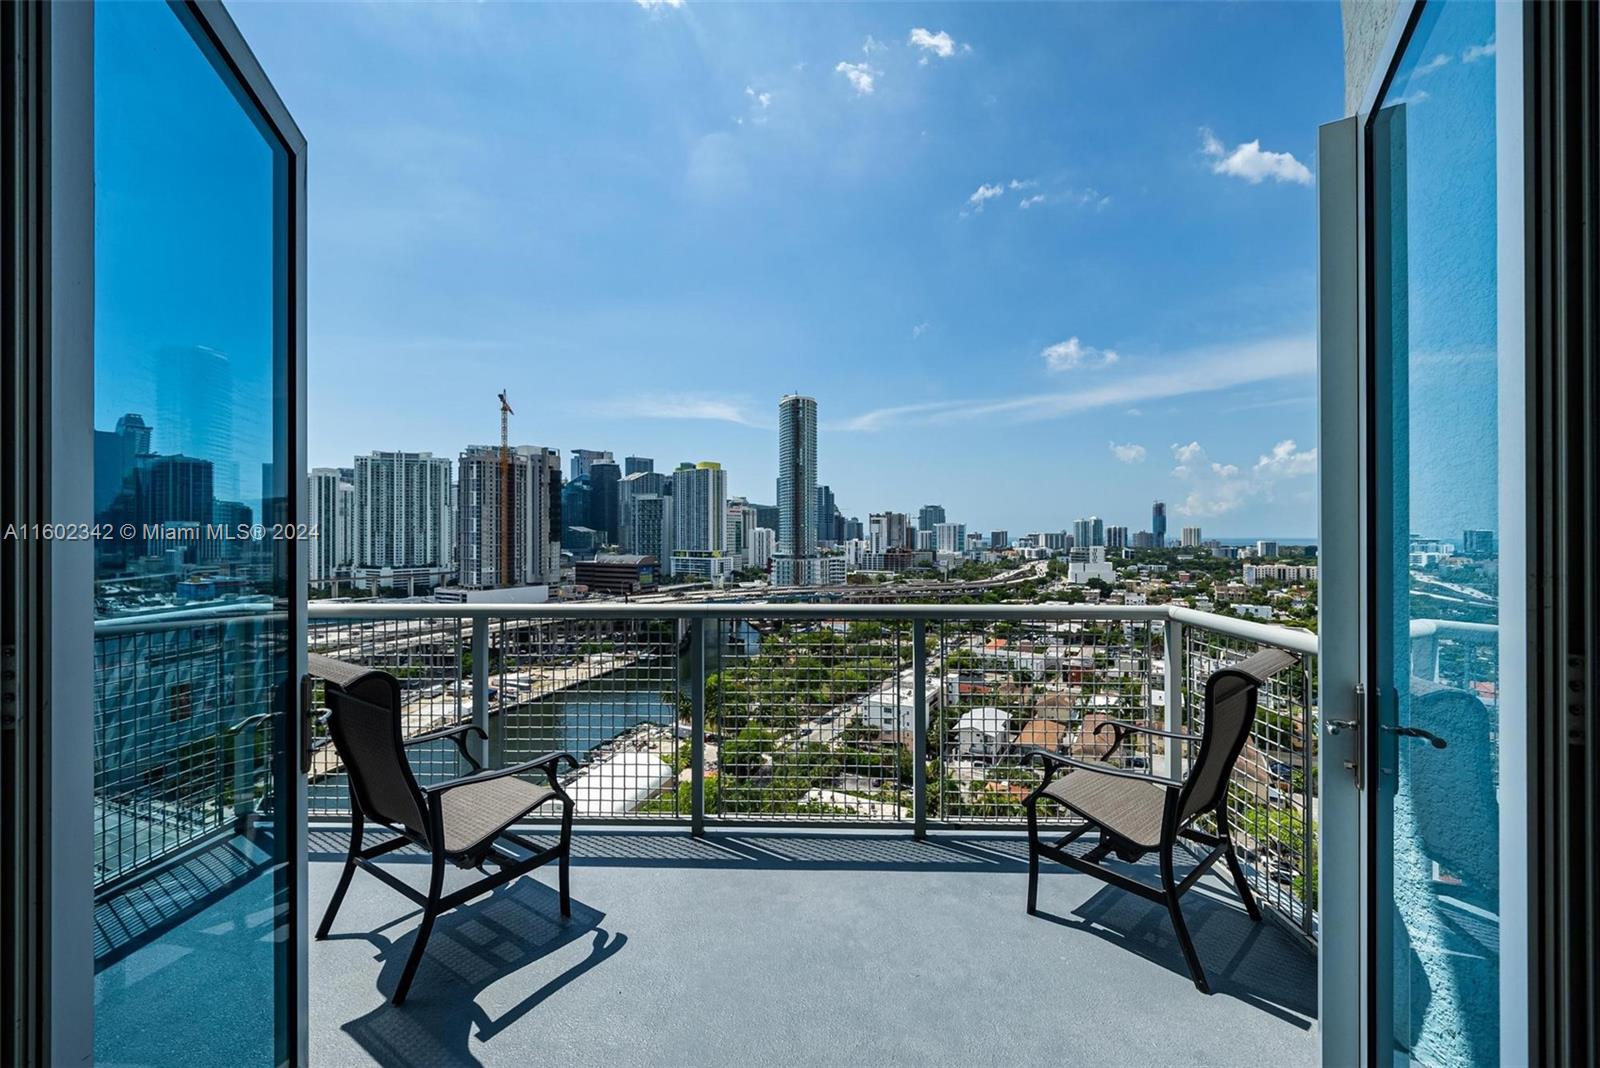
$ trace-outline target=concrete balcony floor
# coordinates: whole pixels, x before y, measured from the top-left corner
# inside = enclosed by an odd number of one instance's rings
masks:
[[[1041,917],[1025,914],[1026,839],[1006,833],[937,833],[919,844],[903,832],[719,829],[696,841],[683,829],[579,828],[574,838],[573,917],[560,919],[552,865],[440,918],[405,1007],[386,1003],[414,938],[420,910],[371,877],[358,872],[329,939],[311,946],[311,1050],[314,1063],[341,1065],[962,1065],[1291,1065],[1317,1062],[1315,957],[1302,942],[1270,921],[1253,925],[1223,882],[1209,876],[1185,898],[1185,913],[1216,993],[1208,998],[1192,987],[1164,909],[1079,874],[1046,865],[1040,891]],[[311,923],[314,927],[337,879],[345,833],[316,829],[311,836]],[[389,868],[422,890],[428,869],[422,853],[408,850],[387,857]],[[1153,881],[1153,863],[1130,866]],[[470,877],[455,871],[446,890]]]

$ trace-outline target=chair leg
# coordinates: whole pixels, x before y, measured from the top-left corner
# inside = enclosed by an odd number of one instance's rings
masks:
[[[359,807],[354,807],[352,818],[352,829],[348,855],[338,883],[315,934],[316,940],[322,940],[326,938],[351,882],[357,866],[357,857],[361,849],[364,830],[364,823]]]
[[[433,853],[429,894],[415,942],[391,1001],[396,1007],[404,1002],[422,957],[439,910],[439,903],[442,892],[444,872],[444,854],[436,848]]]
[[[1027,808],[1029,847],[1029,859],[1027,901],[1027,914],[1032,915],[1037,913],[1037,897],[1040,868],[1040,857],[1038,851],[1038,834],[1036,804],[1028,804]]]
[[[1173,871],[1173,843],[1168,842],[1160,849],[1160,874],[1170,918],[1176,933],[1191,976],[1197,989],[1206,994],[1212,993],[1183,917]]]
[[[1225,858],[1237,891],[1242,900],[1251,919],[1258,922],[1261,920],[1261,913],[1234,850],[1227,822],[1225,803],[1217,812],[1217,822],[1219,834],[1225,853]]]
[[[570,874],[571,837],[573,816],[573,802],[569,799],[563,799],[563,808],[559,863],[559,886],[560,910],[563,917],[571,917]]]

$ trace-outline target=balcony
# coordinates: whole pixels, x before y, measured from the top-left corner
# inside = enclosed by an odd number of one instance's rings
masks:
[[[772,1048],[826,1063],[845,1040],[875,1060],[921,1060],[937,1051],[1032,1063],[1067,1048],[1099,1063],[1142,1063],[1161,1054],[1132,1022],[1156,1017],[1216,1045],[1209,1059],[1315,1059],[1315,635],[1170,606],[704,605],[323,605],[311,607],[309,649],[388,670],[403,680],[405,734],[474,721],[490,735],[481,757],[499,764],[562,748],[582,759],[567,785],[578,805],[574,921],[561,925],[547,883],[525,878],[442,920],[411,1001],[402,1011],[385,1004],[416,923],[411,906],[385,887],[359,877],[333,938],[312,950],[314,1053],[341,1063],[497,1062],[539,1056],[556,1020],[563,1062],[608,1058],[747,1064]],[[277,623],[236,612],[105,626],[97,633],[96,685],[118,694],[116,722],[97,722],[97,934],[102,983],[138,990],[141,947],[192,933],[201,952],[214,895],[253,876],[251,841],[273,804],[266,695],[242,650]],[[1163,910],[1077,874],[1046,869],[1040,920],[1023,912],[1026,852],[1020,803],[1038,775],[1021,757],[1032,747],[1104,755],[1108,717],[1194,730],[1209,672],[1265,644],[1299,652],[1302,663],[1269,683],[1234,781],[1235,838],[1270,923],[1253,926],[1213,875],[1190,900],[1196,940],[1219,991],[1212,999],[1193,990]],[[342,768],[327,745],[313,751],[308,786],[311,914],[318,915],[336,877],[349,805]],[[1433,630],[1416,638],[1417,659],[1435,673],[1472,670],[1471,636]],[[192,692],[194,709],[231,709],[229,722],[157,724],[155,693]],[[1112,759],[1126,767],[1179,772],[1186,755],[1149,736]],[[455,747],[442,741],[411,750],[419,780],[437,781],[465,771]],[[706,1006],[725,1006],[730,1025],[708,1035]]]

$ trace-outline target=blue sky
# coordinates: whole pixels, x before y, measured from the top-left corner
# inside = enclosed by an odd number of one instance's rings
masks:
[[[310,461],[325,466],[378,447],[450,454],[498,435],[495,393],[509,389],[516,442],[650,455],[664,468],[682,460],[718,459],[729,469],[730,492],[773,500],[776,399],[796,390],[819,398],[819,469],[848,515],[938,502],[973,528],[1058,529],[1085,513],[1144,529],[1153,497],[1171,501],[1172,528],[1195,522],[1217,535],[1314,533],[1315,128],[1342,113],[1339,9],[1330,4],[701,4],[237,4],[232,12],[310,141]]]

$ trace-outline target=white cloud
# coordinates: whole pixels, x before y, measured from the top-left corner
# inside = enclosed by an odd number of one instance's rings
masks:
[[[972,212],[981,212],[986,202],[1003,195],[1005,190],[1001,184],[996,184],[983,183],[967,199],[967,207],[960,212],[964,216]]]
[[[1420,77],[1434,72],[1446,66],[1451,62],[1451,57],[1447,54],[1441,53],[1436,55],[1430,60],[1417,66],[1411,73],[1411,77]]]
[[[911,333],[912,340],[918,339],[930,329],[930,322],[924,321],[913,326]]]
[[[665,394],[650,396],[629,397],[599,404],[595,408],[596,413],[615,418],[635,418],[726,422],[759,428],[765,424],[749,416],[743,403],[731,399],[695,394]]]
[[[1124,444],[1119,444],[1113,441],[1109,443],[1111,452],[1121,462],[1125,464],[1133,464],[1143,462],[1147,454],[1145,447],[1141,445],[1132,443]]]
[[[1311,336],[1290,336],[1234,345],[1209,347],[1171,354],[1159,361],[1138,361],[1150,369],[1133,374],[1094,376],[1094,386],[1048,393],[1031,392],[1015,396],[931,401],[872,409],[834,425],[837,429],[873,431],[899,426],[949,424],[999,417],[1013,423],[1042,420],[1107,407],[1125,409],[1161,400],[1233,389],[1246,385],[1309,375],[1315,371],[1316,347]]]
[[[841,61],[835,66],[835,71],[845,76],[855,90],[858,96],[872,94],[875,90],[875,78],[881,75],[881,71],[871,67],[866,63],[854,63]]]
[[[862,52],[867,55],[885,51],[888,46],[882,42],[878,41],[875,37],[869,34],[862,45]]]
[[[1492,35],[1489,40],[1483,44],[1470,46],[1463,51],[1461,58],[1463,63],[1472,63],[1496,54],[1496,41]]]
[[[1026,210],[1032,207],[1046,202],[1046,196],[1043,194],[1035,194],[1022,199],[1019,203],[1019,209]]]
[[[754,106],[762,110],[766,109],[770,106],[771,100],[771,93],[767,91],[757,91],[753,87],[747,86],[744,91],[745,95],[750,98]]]
[[[1064,341],[1053,344],[1042,350],[1041,354],[1049,371],[1058,372],[1085,366],[1096,368],[1110,367],[1121,359],[1114,350],[1104,350],[1083,344],[1078,337],[1074,336]]]
[[[1312,175],[1308,168],[1290,153],[1266,151],[1261,148],[1259,139],[1242,143],[1229,152],[1208,128],[1202,128],[1200,132],[1202,143],[1202,153],[1213,160],[1212,172],[1241,178],[1253,184],[1259,184],[1268,177],[1276,181],[1308,185],[1312,183]]]
[[[1038,184],[1037,180],[1031,179],[1023,180],[1014,178],[1009,181],[1008,185],[1011,190],[1020,190],[1034,187]]]
[[[957,46],[953,38],[945,31],[932,32],[924,28],[918,27],[910,31],[908,43],[926,52],[921,61],[926,62],[930,55],[942,59],[947,59],[954,55]]]
[[[685,0],[634,0],[642,8],[653,11],[668,8],[676,9],[684,6]]]
[[[1186,496],[1176,509],[1182,515],[1194,517],[1211,517],[1220,516],[1236,510],[1254,498],[1272,499],[1277,485],[1284,480],[1306,477],[1316,472],[1317,450],[1300,451],[1292,438],[1274,444],[1270,453],[1261,456],[1255,466],[1246,474],[1235,464],[1213,461],[1198,441],[1170,447],[1176,464],[1170,474],[1187,486]]]

